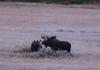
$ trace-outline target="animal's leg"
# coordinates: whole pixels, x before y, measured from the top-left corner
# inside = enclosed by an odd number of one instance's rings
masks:
[[[55,50],[53,50],[53,56],[57,56],[57,54]]]
[[[67,52],[70,53],[71,49],[72,48],[67,48]]]
[[[68,56],[74,57],[72,53],[71,52],[67,54],[70,55]]]
[[[73,56],[73,55],[70,51],[69,53],[67,49],[66,52],[65,50],[66,55],[74,57]]]

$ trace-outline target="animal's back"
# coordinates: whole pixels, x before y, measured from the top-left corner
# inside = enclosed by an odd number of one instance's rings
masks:
[[[65,41],[53,40],[52,39],[52,43],[50,45],[51,48],[55,50],[67,50],[69,53],[71,49],[71,44],[69,42]]]

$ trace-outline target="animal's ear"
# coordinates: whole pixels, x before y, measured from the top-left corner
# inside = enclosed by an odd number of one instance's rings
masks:
[[[36,42],[34,39],[33,43],[35,44]]]
[[[41,41],[37,40],[36,42],[39,43]]]

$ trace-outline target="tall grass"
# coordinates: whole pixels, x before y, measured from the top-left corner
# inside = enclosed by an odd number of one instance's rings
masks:
[[[70,56],[64,51],[58,51],[55,53],[52,51],[50,47],[45,48],[43,45],[42,48],[37,52],[32,52],[30,46],[26,45],[21,45],[23,46],[18,45],[15,51],[14,50],[12,55],[11,53],[11,56],[15,56],[29,58],[46,58],[59,57],[63,57]]]

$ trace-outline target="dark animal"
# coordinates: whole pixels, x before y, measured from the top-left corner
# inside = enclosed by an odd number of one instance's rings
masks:
[[[47,46],[51,47],[51,49],[55,51],[60,50],[65,50],[69,53],[71,53],[71,44],[69,42],[65,41],[61,41],[57,39],[56,40],[56,36],[46,37],[48,36],[42,36],[40,37],[44,39],[44,41],[42,41],[42,44],[45,45],[46,48]]]
[[[38,41],[33,41],[31,45],[31,50],[32,52],[36,52],[40,50],[39,49],[43,46],[41,46],[40,41],[36,40]]]

